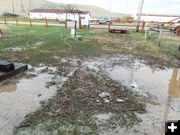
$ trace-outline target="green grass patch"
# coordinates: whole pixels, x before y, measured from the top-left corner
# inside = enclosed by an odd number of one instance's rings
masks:
[[[54,56],[62,57],[81,56],[86,56],[98,54],[100,50],[100,49],[97,44],[96,41],[92,41],[88,40],[89,36],[94,33],[90,30],[79,30],[76,34],[83,36],[79,38],[81,39],[75,39],[71,38],[70,33],[70,29],[66,29],[57,27],[53,27],[45,28],[41,26],[35,26],[31,27],[25,26],[9,26],[8,30],[4,30],[4,34],[6,38],[2,39],[0,43],[0,50],[2,57],[2,58],[11,60],[8,56],[16,55],[17,57],[20,61],[29,63],[34,65],[41,62],[45,62],[49,63],[50,62],[55,61]],[[19,51],[8,51],[5,49],[12,48],[18,48],[23,48],[22,50],[18,52]],[[42,42],[42,44],[36,46],[37,42]]]
[[[46,63],[50,63],[58,61],[53,57],[70,57],[74,56],[81,57],[93,56],[97,56],[103,53],[121,53],[125,52],[134,54],[135,53],[141,55],[147,55],[148,51],[148,55],[152,55],[157,57],[162,54],[176,56],[178,59],[179,55],[177,45],[179,42],[179,40],[170,40],[163,37],[160,48],[158,45],[157,34],[152,34],[149,39],[145,39],[144,34],[145,33],[139,32],[140,33],[132,32],[128,34],[115,34],[109,33],[105,30],[78,29],[77,34],[81,36],[77,39],[72,38],[70,35],[70,29],[66,29],[58,27],[50,27],[46,28],[41,26],[31,26],[33,27],[26,26],[22,26],[6,25],[9,27],[3,30],[2,28],[5,38],[1,39],[0,46],[0,55],[2,59],[24,62],[34,65],[42,62]],[[17,49],[14,52],[13,48]],[[127,47],[129,49],[123,49]]]

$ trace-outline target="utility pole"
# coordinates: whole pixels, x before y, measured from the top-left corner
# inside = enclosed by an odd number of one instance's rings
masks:
[[[109,0],[109,10],[111,13],[111,0]]]
[[[24,11],[24,9],[22,0],[21,1],[21,7],[23,13]]]
[[[140,0],[139,6],[138,9],[138,14],[137,23],[136,32],[139,32],[139,28],[140,24],[142,11],[144,2],[144,0]]]
[[[12,0],[12,4],[13,14],[15,12],[14,7],[14,1]]]
[[[29,14],[31,10],[31,0],[29,0]]]

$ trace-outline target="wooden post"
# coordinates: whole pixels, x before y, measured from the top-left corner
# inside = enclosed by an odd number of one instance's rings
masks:
[[[48,25],[47,18],[44,20],[46,21],[46,25],[45,25],[47,29]]]
[[[161,42],[163,30],[164,23],[163,25],[162,23],[161,28],[159,32],[158,40],[158,44],[160,47],[161,43]]]
[[[88,25],[88,29],[90,29],[90,21],[89,19]]]
[[[81,22],[81,17],[80,13],[78,13],[79,15],[79,29],[82,29]]]
[[[108,26],[108,30],[110,30],[111,24],[111,22],[109,22]]]
[[[18,18],[16,18],[16,24],[18,27]]]
[[[29,22],[30,20],[30,28],[32,26],[32,22],[30,18]]]
[[[142,24],[143,22],[142,27],[142,31],[144,31],[145,23],[147,22],[143,21]]]
[[[147,22],[145,22],[145,40],[147,37]]]
[[[6,17],[4,17],[4,24],[8,24],[6,22]]]
[[[65,27],[67,30],[67,18],[65,21]]]
[[[79,28],[82,29],[83,27],[82,26],[81,19],[79,22]]]
[[[67,16],[67,11],[66,9],[66,14],[65,25],[65,29],[67,29],[67,18],[68,14]]]
[[[152,34],[151,27],[152,29],[152,23],[150,23],[150,26],[148,38],[149,40]]]
[[[2,30],[0,28],[0,39],[3,35]]]

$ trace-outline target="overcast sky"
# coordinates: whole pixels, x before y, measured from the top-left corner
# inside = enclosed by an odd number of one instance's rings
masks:
[[[113,12],[126,13],[132,13],[136,14],[137,12],[138,7],[139,3],[140,0],[47,0],[53,2],[66,3],[71,4],[69,3],[85,4],[89,5],[93,5],[104,8]],[[144,5],[143,12],[146,13],[157,13],[174,14],[180,14],[180,0],[144,0]]]

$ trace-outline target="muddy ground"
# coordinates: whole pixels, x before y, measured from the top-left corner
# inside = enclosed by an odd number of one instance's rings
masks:
[[[180,107],[179,105],[180,101],[180,83],[178,79],[179,75],[179,69],[170,67],[166,62],[162,63],[154,59],[147,59],[140,57],[136,57],[132,55],[119,55],[107,55],[101,58],[91,57],[82,59],[74,58],[62,58],[59,63],[55,63],[53,70],[47,67],[51,65],[41,64],[39,68],[34,68],[27,72],[24,79],[21,79],[23,75],[19,78],[17,82],[13,82],[18,86],[11,87],[13,83],[9,82],[0,85],[1,90],[2,89],[9,85],[9,90],[14,88],[14,92],[8,93],[1,92],[0,96],[5,97],[1,99],[5,106],[7,105],[5,98],[14,95],[16,91],[20,93],[25,90],[24,94],[32,93],[35,97],[31,96],[31,100],[27,98],[27,102],[26,106],[18,116],[11,117],[16,111],[7,113],[5,109],[3,113],[8,118],[9,122],[13,122],[12,126],[7,127],[12,129],[15,125],[14,134],[20,135],[31,134],[68,135],[76,134],[81,135],[96,135],[98,134],[103,135],[120,134],[129,135],[133,134],[138,135],[150,135],[155,132],[159,135],[163,135],[163,124],[166,119],[179,119]],[[20,87],[18,81],[22,85],[27,85],[26,80],[31,86],[31,81],[27,81],[32,79],[33,86],[35,89],[39,89],[39,92],[32,91],[32,87],[26,88]],[[13,100],[10,100],[8,104],[16,110],[20,109],[18,104],[12,105]],[[38,79],[43,83],[41,87],[34,87],[39,85]],[[12,130],[8,132],[3,131],[8,134],[12,134]],[[56,89],[56,94],[51,90]],[[41,78],[48,78],[41,80]],[[52,97],[53,92],[55,95]],[[35,108],[32,110],[29,108]],[[46,95],[44,92],[46,90]]]
[[[38,135],[42,134],[51,135],[133,135],[151,135],[155,133],[158,135],[163,135],[164,129],[164,121],[171,120],[180,119],[180,73],[179,69],[180,65],[179,57],[180,52],[177,49],[179,42],[179,37],[171,35],[163,35],[162,45],[158,47],[156,35],[148,39],[144,39],[144,34],[132,32],[126,35],[116,34],[111,34],[103,30],[82,30],[77,33],[83,36],[79,39],[73,39],[69,36],[70,30],[66,29],[49,28],[45,29],[41,27],[30,27],[21,26],[15,27],[11,26],[2,28],[5,33],[5,38],[1,39],[0,52],[1,59],[31,64],[35,67],[30,66],[29,70],[23,74],[17,76],[1,83],[0,84],[0,135],[27,135],[31,134]]]
[[[22,123],[19,127],[23,129],[25,127],[37,127],[35,130],[30,131],[31,134],[40,134],[36,131],[42,130],[41,134],[56,134],[98,134],[98,126],[93,118],[97,115],[105,114],[106,115],[111,114],[111,115],[108,121],[103,127],[106,128],[115,128],[118,126],[127,127],[131,127],[136,124],[141,120],[137,118],[136,113],[141,113],[145,112],[145,107],[132,91],[125,87],[114,81],[108,77],[89,69],[80,68],[76,71],[62,87],[59,91],[58,89],[56,96],[51,99],[39,110],[31,115],[27,116],[27,120]],[[67,128],[67,131],[60,130],[62,127]],[[72,125],[73,128],[68,130],[68,127]],[[39,127],[40,123],[41,127]]]

